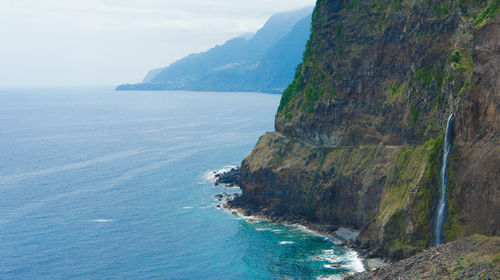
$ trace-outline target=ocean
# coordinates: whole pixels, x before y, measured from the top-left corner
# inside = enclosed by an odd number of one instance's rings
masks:
[[[363,270],[355,252],[336,245],[333,241],[298,227],[272,224],[264,221],[250,221],[217,208],[215,195],[224,192],[223,188],[214,186],[210,176],[213,172],[228,166],[237,165],[249,154],[260,136],[273,128],[274,115],[281,96],[255,93],[181,92],[117,92],[106,88],[0,89],[0,279],[335,279],[346,272]]]

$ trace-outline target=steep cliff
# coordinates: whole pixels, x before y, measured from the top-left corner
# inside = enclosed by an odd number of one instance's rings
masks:
[[[344,226],[360,229],[359,246],[369,248],[376,254],[396,259],[411,255],[431,245],[433,224],[436,212],[443,139],[447,120],[451,113],[455,114],[455,141],[449,163],[448,203],[444,234],[447,241],[477,233],[492,235],[500,234],[500,68],[500,0],[483,1],[479,0],[444,1],[430,0],[318,0],[313,16],[312,33],[294,80],[284,93],[276,117],[275,132],[264,135],[249,156],[242,162],[241,175],[243,195],[233,204],[251,209],[266,215],[306,220],[327,225]]]

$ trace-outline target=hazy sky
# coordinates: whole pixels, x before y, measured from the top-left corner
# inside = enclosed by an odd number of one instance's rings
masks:
[[[165,66],[174,61],[190,53],[203,51],[243,33],[254,32],[261,27],[271,15],[278,12],[292,10],[314,4],[316,0],[104,0],[0,0],[0,86],[49,86],[114,85],[122,83],[141,81],[149,69]]]

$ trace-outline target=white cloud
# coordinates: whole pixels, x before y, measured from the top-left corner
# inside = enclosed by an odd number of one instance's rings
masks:
[[[260,28],[272,14],[283,11],[291,10],[314,4],[315,0],[254,0],[250,1],[234,0],[41,0],[0,0],[0,35],[3,39],[0,47],[0,86],[27,85],[73,85],[114,84],[131,81],[140,81],[148,69],[166,65],[187,54],[202,51],[242,33],[253,32]]]

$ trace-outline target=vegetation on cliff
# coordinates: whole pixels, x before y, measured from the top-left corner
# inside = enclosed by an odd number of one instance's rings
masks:
[[[285,91],[277,115],[277,130],[289,135],[314,141],[319,140],[318,144],[327,144],[324,140],[312,138],[308,131],[311,126],[315,131],[323,130],[346,135],[344,126],[349,125],[353,133],[370,133],[376,130],[386,136],[386,141],[392,144],[409,143],[422,143],[440,133],[450,112],[456,109],[461,97],[470,89],[474,65],[472,57],[474,32],[478,27],[495,19],[498,12],[498,0],[484,1],[475,0],[465,1],[383,1],[379,0],[365,1],[333,1],[319,0],[313,15],[313,32],[307,45],[302,63],[297,69],[294,80]],[[375,126],[367,129],[359,127],[360,123],[370,122]],[[342,120],[346,125],[340,126],[334,122]],[[355,113],[360,119],[348,119]]]
[[[371,279],[479,279],[500,279],[500,237],[488,237],[481,235],[473,235],[473,236],[443,245],[438,246],[407,259],[395,263],[389,267],[379,269],[372,272],[368,272],[348,278],[352,280]]]
[[[239,200],[264,214],[360,229],[359,246],[370,250],[370,254],[399,259],[411,255],[430,246],[436,210],[444,130],[449,116],[454,111],[456,118],[456,142],[450,157],[447,218],[444,232],[448,241],[476,233],[491,235],[500,234],[500,198],[495,194],[500,191],[498,167],[500,163],[499,133],[500,123],[500,25],[498,0],[464,0],[458,1],[414,0],[319,0],[313,13],[312,33],[305,50],[302,63],[296,68],[295,78],[283,94],[276,116],[276,133],[266,134],[259,142],[250,156],[243,161],[241,170],[243,195]]]

